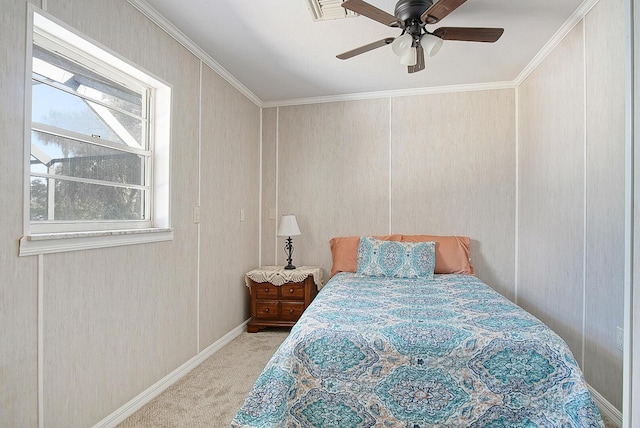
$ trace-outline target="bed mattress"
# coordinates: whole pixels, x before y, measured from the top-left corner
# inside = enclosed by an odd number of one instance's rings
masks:
[[[566,343],[543,323],[471,275],[450,274],[436,275],[433,280],[359,277],[352,273],[339,273],[329,281],[270,360],[232,422],[232,427],[407,427],[418,428],[435,426],[498,427],[600,427],[604,425],[578,365]]]

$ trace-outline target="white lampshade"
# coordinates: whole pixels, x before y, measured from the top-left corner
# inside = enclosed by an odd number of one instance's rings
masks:
[[[391,45],[393,53],[398,56],[402,57],[408,54],[411,50],[413,42],[413,38],[410,34],[406,33],[394,39]]]
[[[426,33],[421,37],[420,44],[424,49],[425,54],[431,57],[435,56],[441,48],[443,44],[443,40],[437,36],[427,33]]]
[[[291,214],[286,214],[282,216],[279,229],[277,235],[280,236],[284,236],[288,237],[301,235],[300,229],[299,229],[295,215]]]
[[[415,48],[410,48],[408,52],[404,55],[400,57],[400,63],[403,65],[412,66],[416,65],[417,61],[417,49]]]

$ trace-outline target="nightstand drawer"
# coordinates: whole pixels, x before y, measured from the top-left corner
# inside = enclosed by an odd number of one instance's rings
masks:
[[[281,319],[284,321],[297,321],[300,317],[305,309],[304,302],[286,302],[282,301],[281,304]]]
[[[278,319],[279,315],[278,310],[279,301],[256,301],[256,309],[255,318],[263,320],[273,320]]]
[[[293,327],[303,314],[304,310],[310,305],[317,293],[317,285],[322,279],[322,269],[318,267],[300,267],[293,270],[287,270],[280,266],[269,266],[249,271],[245,276],[245,283],[250,289],[250,307],[252,319],[247,323],[247,332],[254,333],[265,327]]]
[[[280,289],[280,299],[285,300],[299,300],[304,301],[304,282],[299,283],[288,283],[283,285],[279,287]]]
[[[256,299],[267,300],[278,300],[278,292],[279,288],[269,283],[255,283],[254,287],[255,291],[255,295]]]

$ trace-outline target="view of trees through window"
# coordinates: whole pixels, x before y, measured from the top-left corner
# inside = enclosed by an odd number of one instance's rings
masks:
[[[91,154],[80,148],[73,151],[62,149],[62,158],[53,159],[44,165],[41,160],[32,157],[32,169],[38,166],[45,167],[50,174],[61,178],[46,178],[33,176],[31,180],[31,221],[56,220],[138,220],[144,218],[142,190],[129,187],[119,187],[66,180],[62,177],[99,177],[103,180],[118,183],[134,182],[137,176],[139,182],[143,169],[143,159],[135,155],[121,154]],[[49,139],[51,145],[63,146],[64,138],[43,134],[37,139],[46,145]],[[53,199],[49,206],[49,197]]]
[[[148,217],[149,177],[150,152],[147,141],[147,94],[145,90],[134,90],[61,55],[34,44],[33,48],[30,216],[32,222],[44,221],[143,220]]]

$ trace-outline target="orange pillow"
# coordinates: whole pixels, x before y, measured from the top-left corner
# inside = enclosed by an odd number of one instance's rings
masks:
[[[444,236],[422,235],[403,235],[401,240],[408,242],[427,242],[432,241],[436,243],[436,254],[435,273],[441,274],[448,273],[469,274],[474,275],[475,271],[470,262],[469,252],[470,238],[463,236]]]
[[[406,235],[396,235],[375,236],[375,238],[383,240],[414,242],[427,242],[432,241],[436,243],[436,253],[435,274],[455,273],[475,275],[475,271],[470,262],[469,255],[470,238],[463,236]],[[330,245],[332,256],[332,262],[331,277],[339,272],[357,272],[357,254],[360,236],[350,236],[348,237],[336,237],[330,240]]]
[[[336,237],[330,240],[330,245],[332,256],[332,263],[331,276],[332,276],[339,272],[357,272],[357,255],[360,238],[360,236],[350,236],[348,237]],[[402,235],[398,234],[393,235],[381,236],[375,236],[375,238],[382,240],[401,241]]]

